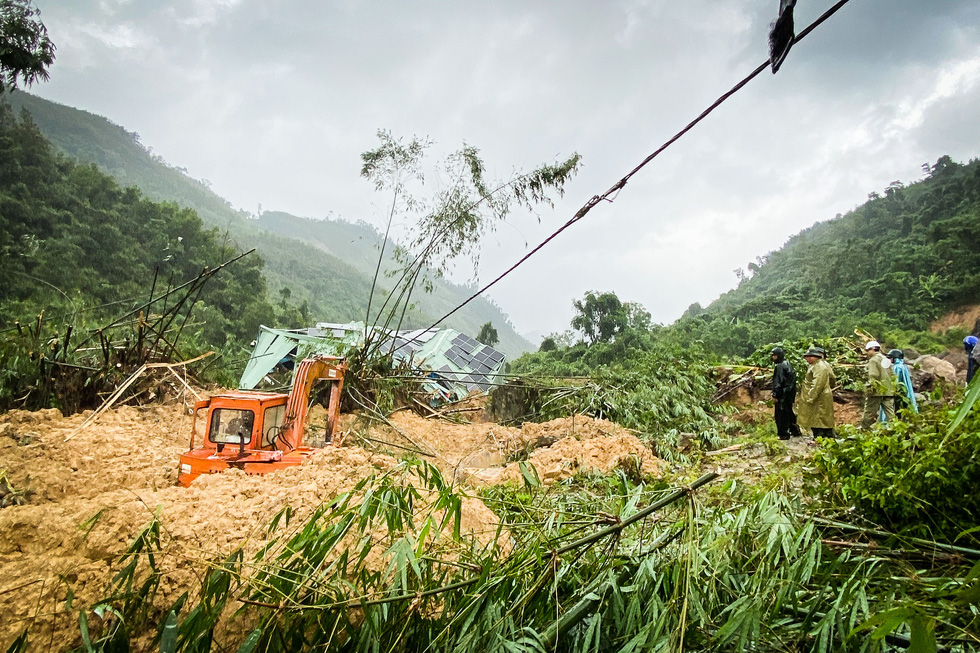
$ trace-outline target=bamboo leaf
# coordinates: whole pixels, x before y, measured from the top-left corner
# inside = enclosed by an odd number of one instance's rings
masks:
[[[934,631],[935,621],[920,614],[915,614],[910,621],[910,644],[907,650],[910,653],[937,653],[937,644]]]
[[[79,611],[79,625],[80,633],[83,645],[87,653],[93,653],[94,649],[91,642],[90,637],[87,617],[84,611]]]
[[[976,375],[968,387],[963,403],[957,411],[946,433],[947,437],[951,436],[952,434],[972,409],[980,396],[980,375]]]
[[[11,644],[6,653],[23,653],[27,651],[29,643],[28,634],[28,629],[25,629]]]
[[[249,634],[238,649],[236,653],[252,653],[257,647],[260,641],[262,634],[262,629],[260,626],[249,633]]]
[[[168,615],[162,632],[159,653],[175,653],[177,646],[178,622],[176,611],[171,610]]]
[[[530,489],[541,485],[537,471],[534,465],[526,461],[521,461],[519,464],[519,468],[523,478],[526,487]]]

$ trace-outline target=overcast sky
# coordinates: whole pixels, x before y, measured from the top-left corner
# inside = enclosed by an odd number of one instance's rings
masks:
[[[468,144],[479,147],[489,168],[498,178],[579,152],[584,165],[554,209],[515,215],[484,243],[480,280],[488,282],[556,229],[592,196],[603,192],[767,57],[767,33],[779,0],[599,0],[392,2],[308,0],[34,0],[58,50],[50,81],[31,90],[42,97],[92,112],[141,134],[142,143],[243,210],[278,210],[313,218],[330,216],[382,226],[389,200],[359,176],[360,153],[377,145],[376,130],[431,139],[436,157]],[[896,179],[906,183],[922,178],[921,165],[947,154],[963,162],[980,155],[980,3],[975,0],[853,0],[793,49],[777,75],[766,71],[632,179],[612,203],[603,203],[489,292],[521,333],[539,334],[567,329],[573,302],[588,290],[609,291],[644,305],[657,322],[670,323],[695,301],[705,305],[738,283],[734,270],[779,247],[795,232],[855,207]],[[798,0],[797,32],[828,9],[834,0]]]

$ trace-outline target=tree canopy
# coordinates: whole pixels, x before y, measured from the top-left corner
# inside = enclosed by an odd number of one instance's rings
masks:
[[[114,179],[92,166],[81,165],[55,152],[26,112],[18,120],[7,105],[0,103],[0,267],[4,272],[0,286],[0,327],[50,308],[86,316],[86,321],[120,315],[147,298],[156,279],[158,290],[196,277],[206,266],[217,266],[237,254],[216,230],[205,230],[195,211],[148,200],[135,187],[121,188]],[[256,334],[260,322],[275,320],[274,310],[267,301],[261,259],[253,255],[236,263],[235,274],[219,274],[210,281],[200,297],[199,316],[206,341],[221,345],[230,335],[246,342]]]
[[[39,12],[30,0],[0,0],[0,95],[8,88],[17,88],[18,80],[29,86],[36,81],[49,79],[48,69],[55,60],[55,47],[49,38],[46,29],[39,16]]]
[[[870,193],[868,202],[847,214],[817,224],[792,237],[783,248],[760,258],[736,287],[705,308],[695,303],[673,327],[695,340],[702,340],[718,353],[746,355],[762,343],[825,335],[847,335],[858,326],[880,334],[890,330],[925,331],[931,322],[948,311],[979,301],[980,287],[980,161],[960,165],[944,155],[933,165],[924,165],[925,179],[909,185],[894,181],[881,193]]]
[[[480,342],[493,348],[498,343],[499,339],[497,329],[493,326],[492,322],[488,322],[483,324],[476,339]]]

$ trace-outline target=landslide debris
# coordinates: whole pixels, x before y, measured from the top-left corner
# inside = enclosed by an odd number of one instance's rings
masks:
[[[268,542],[267,523],[287,505],[292,507],[294,524],[364,479],[394,469],[397,459],[356,446],[328,447],[310,458],[306,464],[270,475],[248,476],[237,470],[200,478],[187,490],[176,485],[177,456],[187,448],[191,419],[182,405],[155,405],[147,407],[120,407],[106,412],[94,423],[75,433],[91,411],[64,417],[58,410],[14,411],[0,415],[0,467],[11,501],[0,512],[0,591],[7,609],[0,627],[0,650],[4,650],[29,625],[33,650],[61,649],[78,642],[77,610],[102,598],[118,559],[136,534],[157,515],[161,526],[161,551],[156,560],[164,578],[154,604],[159,610],[170,606],[183,592],[196,592],[204,565],[242,546],[247,557]],[[644,472],[657,474],[658,464],[648,448],[631,434],[611,422],[579,416],[515,428],[490,423],[455,424],[402,411],[369,432],[373,440],[413,441],[444,471],[473,485],[521,480],[517,464],[507,461],[527,456],[547,483],[586,469],[608,471],[630,456],[639,460]],[[462,529],[483,542],[495,537],[499,519],[479,499],[465,498],[462,511]],[[65,608],[68,597],[73,596],[73,609]]]

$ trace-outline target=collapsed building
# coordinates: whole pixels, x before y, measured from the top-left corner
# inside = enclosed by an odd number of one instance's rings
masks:
[[[292,370],[296,362],[318,353],[341,357],[352,348],[362,345],[367,337],[381,339],[383,352],[391,355],[393,362],[404,364],[421,377],[427,380],[423,387],[439,402],[458,401],[475,391],[488,392],[497,382],[506,361],[503,353],[465,334],[449,328],[402,331],[382,331],[359,322],[340,324],[321,322],[312,327],[286,330],[261,326],[250,357],[239,383],[239,389],[253,389],[263,382],[274,383],[271,374],[277,370]]]

